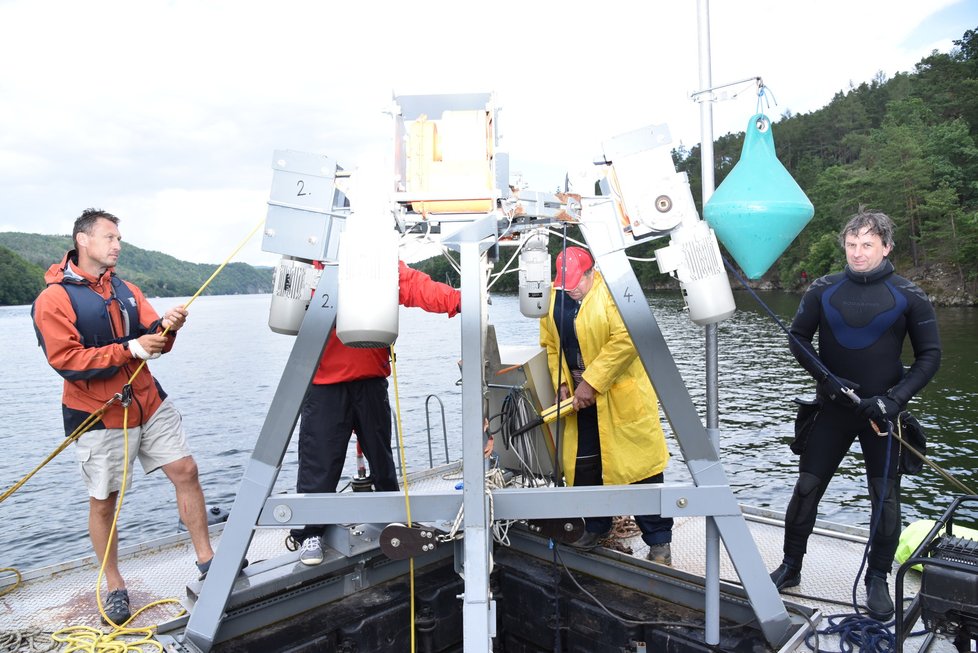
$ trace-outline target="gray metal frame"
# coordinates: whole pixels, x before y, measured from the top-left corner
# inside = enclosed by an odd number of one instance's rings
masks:
[[[499,238],[496,215],[448,216],[452,232],[443,242],[460,253],[462,276],[462,396],[464,540],[456,548],[456,567],[464,569],[465,591],[463,596],[464,650],[490,652],[496,626],[496,607],[489,590],[492,520],[658,513],[670,517],[707,516],[705,606],[708,638],[719,631],[719,537],[723,541],[767,641],[776,646],[786,641],[793,625],[760,557],[719,460],[716,428],[705,429],[625,253],[614,217],[597,209],[581,227],[678,441],[695,485],[654,485],[541,489],[507,489],[493,491],[494,514],[490,515],[482,455],[483,391],[485,380],[486,284],[483,255]],[[382,524],[405,521],[403,494],[396,492],[360,493],[341,495],[271,495],[299,414],[300,408],[336,318],[337,266],[328,264],[307,311],[244,475],[216,556],[185,629],[183,643],[205,653],[214,645],[238,574],[256,527],[286,527],[314,523],[364,522]],[[417,522],[451,521],[459,510],[459,497],[455,494],[413,496],[412,516]],[[528,213],[552,220],[548,207],[561,207],[560,198],[527,200]]]
[[[771,580],[732,493],[711,434],[703,425],[624,251],[609,238],[607,225],[584,225],[583,231],[676,436],[695,485],[652,485],[541,489],[506,489],[493,492],[494,519],[521,519],[545,517],[659,513],[668,516],[707,516],[723,541],[767,641],[777,647],[789,638],[792,622]],[[394,492],[339,495],[275,495],[271,492],[299,414],[300,407],[335,320],[336,267],[328,266],[303,322],[242,481],[215,559],[186,627],[184,643],[206,653],[214,645],[240,567],[256,527],[286,527],[309,523],[404,522],[403,494]],[[484,347],[486,293],[483,254],[497,239],[497,221],[493,215],[481,215],[460,226],[445,244],[460,251],[462,275],[462,386],[464,536],[456,566],[464,567],[465,591],[463,596],[464,650],[490,652],[496,626],[495,605],[489,590],[491,527],[482,453],[482,391],[485,382]],[[458,511],[459,497],[457,493],[412,496],[412,515],[415,521],[450,521]],[[707,624],[719,629],[719,574],[709,572],[706,580]],[[718,568],[717,553],[710,553],[707,543],[708,568]]]

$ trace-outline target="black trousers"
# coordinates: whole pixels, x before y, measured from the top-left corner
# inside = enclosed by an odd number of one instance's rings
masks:
[[[392,431],[387,379],[380,377],[342,383],[310,386],[302,405],[299,435],[297,493],[332,493],[336,491],[346,459],[351,436],[354,431],[369,466],[374,488],[378,491],[395,491],[399,489],[391,446]],[[299,529],[292,529],[292,536],[299,541],[314,535],[321,536],[325,529],[322,525],[311,524]]]
[[[867,420],[845,407],[826,402],[819,411],[806,447],[799,460],[799,476],[786,512],[784,550],[785,560],[799,566],[807,549],[807,542],[816,522],[818,505],[832,478],[857,437],[864,457],[868,490],[872,508],[871,523],[875,529],[870,547],[868,568],[884,575],[891,569],[901,530],[900,477],[898,469],[899,443],[888,436],[877,435]]]
[[[600,452],[600,441],[597,418],[597,406],[591,406],[577,412],[578,428],[578,454],[575,467],[575,486],[596,486],[604,484]],[[651,545],[670,543],[672,538],[673,519],[656,515],[635,515],[634,518],[642,533],[642,538],[645,543]],[[585,518],[586,531],[596,533],[606,533],[611,529],[613,521],[611,516]],[[654,476],[632,483],[634,484],[664,483],[663,472]]]

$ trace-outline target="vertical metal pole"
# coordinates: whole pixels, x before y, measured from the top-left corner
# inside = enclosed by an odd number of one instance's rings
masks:
[[[719,534],[715,519],[707,516],[705,539],[705,640],[707,645],[717,645],[719,641],[720,594],[719,589]],[[719,453],[718,378],[718,341],[716,324],[706,325],[705,362],[707,411],[707,431]],[[706,204],[713,192],[715,186],[712,114],[712,97],[700,103],[702,203]],[[709,0],[698,0],[699,85],[701,89],[712,89],[709,12]]]
[[[478,229],[468,229],[458,246],[461,256],[462,329],[461,336],[462,362],[462,418],[463,452],[464,566],[465,582],[463,611],[464,651],[492,651],[491,639],[495,634],[495,613],[489,597],[489,558],[491,546],[483,455],[483,410],[482,391],[484,387],[483,314],[485,285],[481,273],[481,240]]]

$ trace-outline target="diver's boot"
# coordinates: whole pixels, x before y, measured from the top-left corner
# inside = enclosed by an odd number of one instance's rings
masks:
[[[784,561],[779,567],[770,574],[771,580],[779,591],[788,588],[798,586],[801,580],[801,569]]]
[[[889,621],[894,616],[894,605],[891,599],[885,575],[880,575],[869,569],[865,577],[866,597],[866,608],[869,616],[876,620],[884,623]]]

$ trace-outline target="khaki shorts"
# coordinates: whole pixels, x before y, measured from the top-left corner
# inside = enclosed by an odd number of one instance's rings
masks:
[[[126,470],[126,490],[131,484],[134,461],[138,455],[142,469],[148,474],[161,467],[191,454],[182,425],[182,416],[169,400],[165,401],[148,421],[140,427],[128,429],[128,464]],[[100,500],[107,499],[111,493],[119,491],[122,487],[124,451],[126,446],[124,429],[101,429],[90,431],[82,435],[75,445],[76,456],[80,464],[81,473],[91,497]]]

